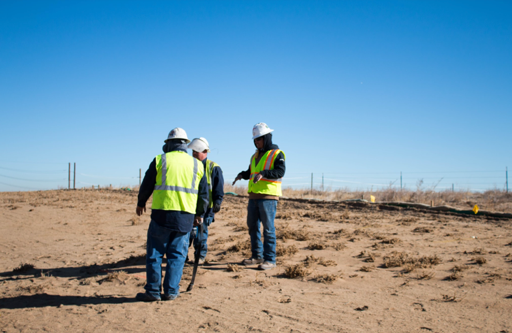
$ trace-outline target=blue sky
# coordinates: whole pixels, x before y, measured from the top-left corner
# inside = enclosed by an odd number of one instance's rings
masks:
[[[398,184],[401,170],[407,187],[415,189],[418,179],[424,179],[424,187],[450,188],[479,190],[505,186],[505,167],[512,167],[512,1],[281,1],[0,1],[0,192],[67,187],[67,162],[77,162],[77,186],[105,185],[126,186],[138,184],[138,169],[146,170],[153,157],[158,154],[170,129],[184,127],[190,138],[202,136],[208,138],[212,150],[209,157],[222,166],[227,182],[247,166],[254,149],[250,133],[255,123],[266,122],[274,131],[274,140],[287,154],[287,172],[283,186],[308,187],[313,172],[315,185],[320,185],[323,172],[326,186],[366,189]]]

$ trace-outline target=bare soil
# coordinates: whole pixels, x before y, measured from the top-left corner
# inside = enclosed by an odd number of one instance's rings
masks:
[[[150,220],[150,210],[140,218],[135,215],[136,192],[107,190],[0,192],[0,328],[2,332],[119,332],[391,332],[512,332],[512,220],[407,209],[379,210],[377,205],[353,205],[337,202],[314,202],[298,199],[280,200],[276,219],[278,267],[267,272],[238,264],[249,255],[249,238],[245,222],[247,197],[227,196],[222,208],[210,230],[208,263],[200,267],[193,292],[186,292],[193,267],[185,266],[180,295],[175,301],[144,303],[135,301],[136,293],[144,291],[146,231]]]

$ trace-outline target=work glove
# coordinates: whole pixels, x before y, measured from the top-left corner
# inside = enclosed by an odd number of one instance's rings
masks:
[[[219,212],[221,208],[221,204],[219,203],[215,203],[212,210],[213,210],[214,214],[215,213]]]

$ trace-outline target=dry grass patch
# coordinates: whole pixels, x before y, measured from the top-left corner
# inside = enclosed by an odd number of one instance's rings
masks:
[[[113,272],[109,272],[106,277],[97,281],[100,285],[101,284],[105,282],[112,282],[117,281],[123,284],[125,284],[128,279],[129,281],[130,277],[125,271],[115,271]]]
[[[453,273],[446,277],[445,280],[454,281],[459,280],[464,276],[460,273],[462,272],[453,272]]]
[[[338,251],[342,250],[346,248],[346,245],[343,243],[332,243],[334,244],[329,245],[333,248],[337,251]]]
[[[322,250],[327,248],[328,246],[327,244],[320,242],[312,242],[308,244],[307,248],[310,250]]]
[[[252,249],[251,248],[251,245],[250,240],[247,240],[243,241],[239,241],[235,244],[231,246],[226,250],[229,252],[241,252]]]
[[[429,227],[418,227],[414,229],[413,232],[420,233],[431,233],[433,232],[433,228]]]
[[[300,263],[295,265],[286,267],[284,274],[285,277],[290,278],[301,278],[303,279],[311,274],[311,270],[307,267],[306,267],[304,263]]]
[[[435,272],[433,271],[422,271],[417,273],[416,278],[419,280],[428,280],[432,279],[435,275]]]
[[[383,244],[397,244],[401,242],[401,240],[397,238],[392,238],[388,239],[384,239],[380,242]]]
[[[476,264],[480,265],[480,266],[486,263],[487,262],[486,258],[482,257],[478,257],[471,259],[474,260]]]
[[[370,272],[376,269],[376,267],[374,266],[362,266],[359,270],[363,272]]]
[[[318,283],[331,284],[341,278],[341,275],[339,274],[319,274],[321,275],[316,275],[313,279],[314,281]]]
[[[33,269],[34,269],[34,265],[32,264],[27,263],[23,263],[19,266],[13,269],[13,273],[25,273]]]
[[[284,240],[284,241],[289,240],[305,241],[310,239],[311,237],[310,233],[307,227],[305,225],[303,228],[294,230],[290,229],[288,224],[286,224],[276,230],[276,238]]]
[[[286,256],[290,256],[296,254],[299,250],[295,245],[285,246],[279,243],[276,246],[276,256],[279,257]]]
[[[416,268],[429,268],[432,266],[440,264],[442,261],[437,255],[429,256],[425,256],[417,258],[411,257],[405,252],[398,252],[394,251],[389,255],[384,257],[384,267],[388,268],[393,267],[400,267],[406,264],[412,265]],[[412,271],[413,269],[408,270]]]
[[[242,266],[235,264],[228,264],[226,270],[226,271],[231,272],[239,272],[243,270],[244,268]]]
[[[15,289],[18,291],[27,293],[32,294],[36,294],[41,293],[44,291],[44,287],[41,285],[30,285],[28,286],[19,286]]]

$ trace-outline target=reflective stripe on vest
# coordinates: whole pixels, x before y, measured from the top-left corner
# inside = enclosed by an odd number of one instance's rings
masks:
[[[282,178],[278,179],[268,179],[263,177],[256,183],[253,182],[255,175],[265,170],[273,170],[275,161],[280,153],[282,153],[285,159],[285,153],[278,149],[266,151],[256,165],[256,154],[253,155],[251,159],[250,170],[251,174],[248,187],[248,192],[250,193],[265,194],[275,196],[282,196],[281,188]]]
[[[197,159],[194,158],[194,164],[193,177],[192,181],[191,188],[187,188],[178,186],[159,185],[155,185],[155,190],[178,191],[187,193],[198,194],[198,190],[194,188],[197,178],[198,164]],[[167,163],[166,154],[161,154],[162,164],[162,184],[166,184],[167,178]]]
[[[277,153],[281,150],[277,149],[273,149],[275,150],[271,150],[269,154],[268,154],[264,164],[264,168],[261,170],[257,172],[251,172],[250,179],[251,181],[254,177],[254,176],[264,170],[272,170],[274,165],[275,158],[277,157]],[[265,181],[275,183],[280,183],[282,182],[282,178],[276,179],[268,179],[263,177],[259,180],[261,181]],[[253,155],[251,163],[251,167],[252,165],[252,161],[256,162],[255,161],[255,155]]]
[[[184,152],[180,151],[173,151],[156,157],[157,178],[153,193],[153,200],[152,209],[172,211],[180,211],[195,214],[197,204],[200,180],[204,174],[204,167],[196,159]]]

